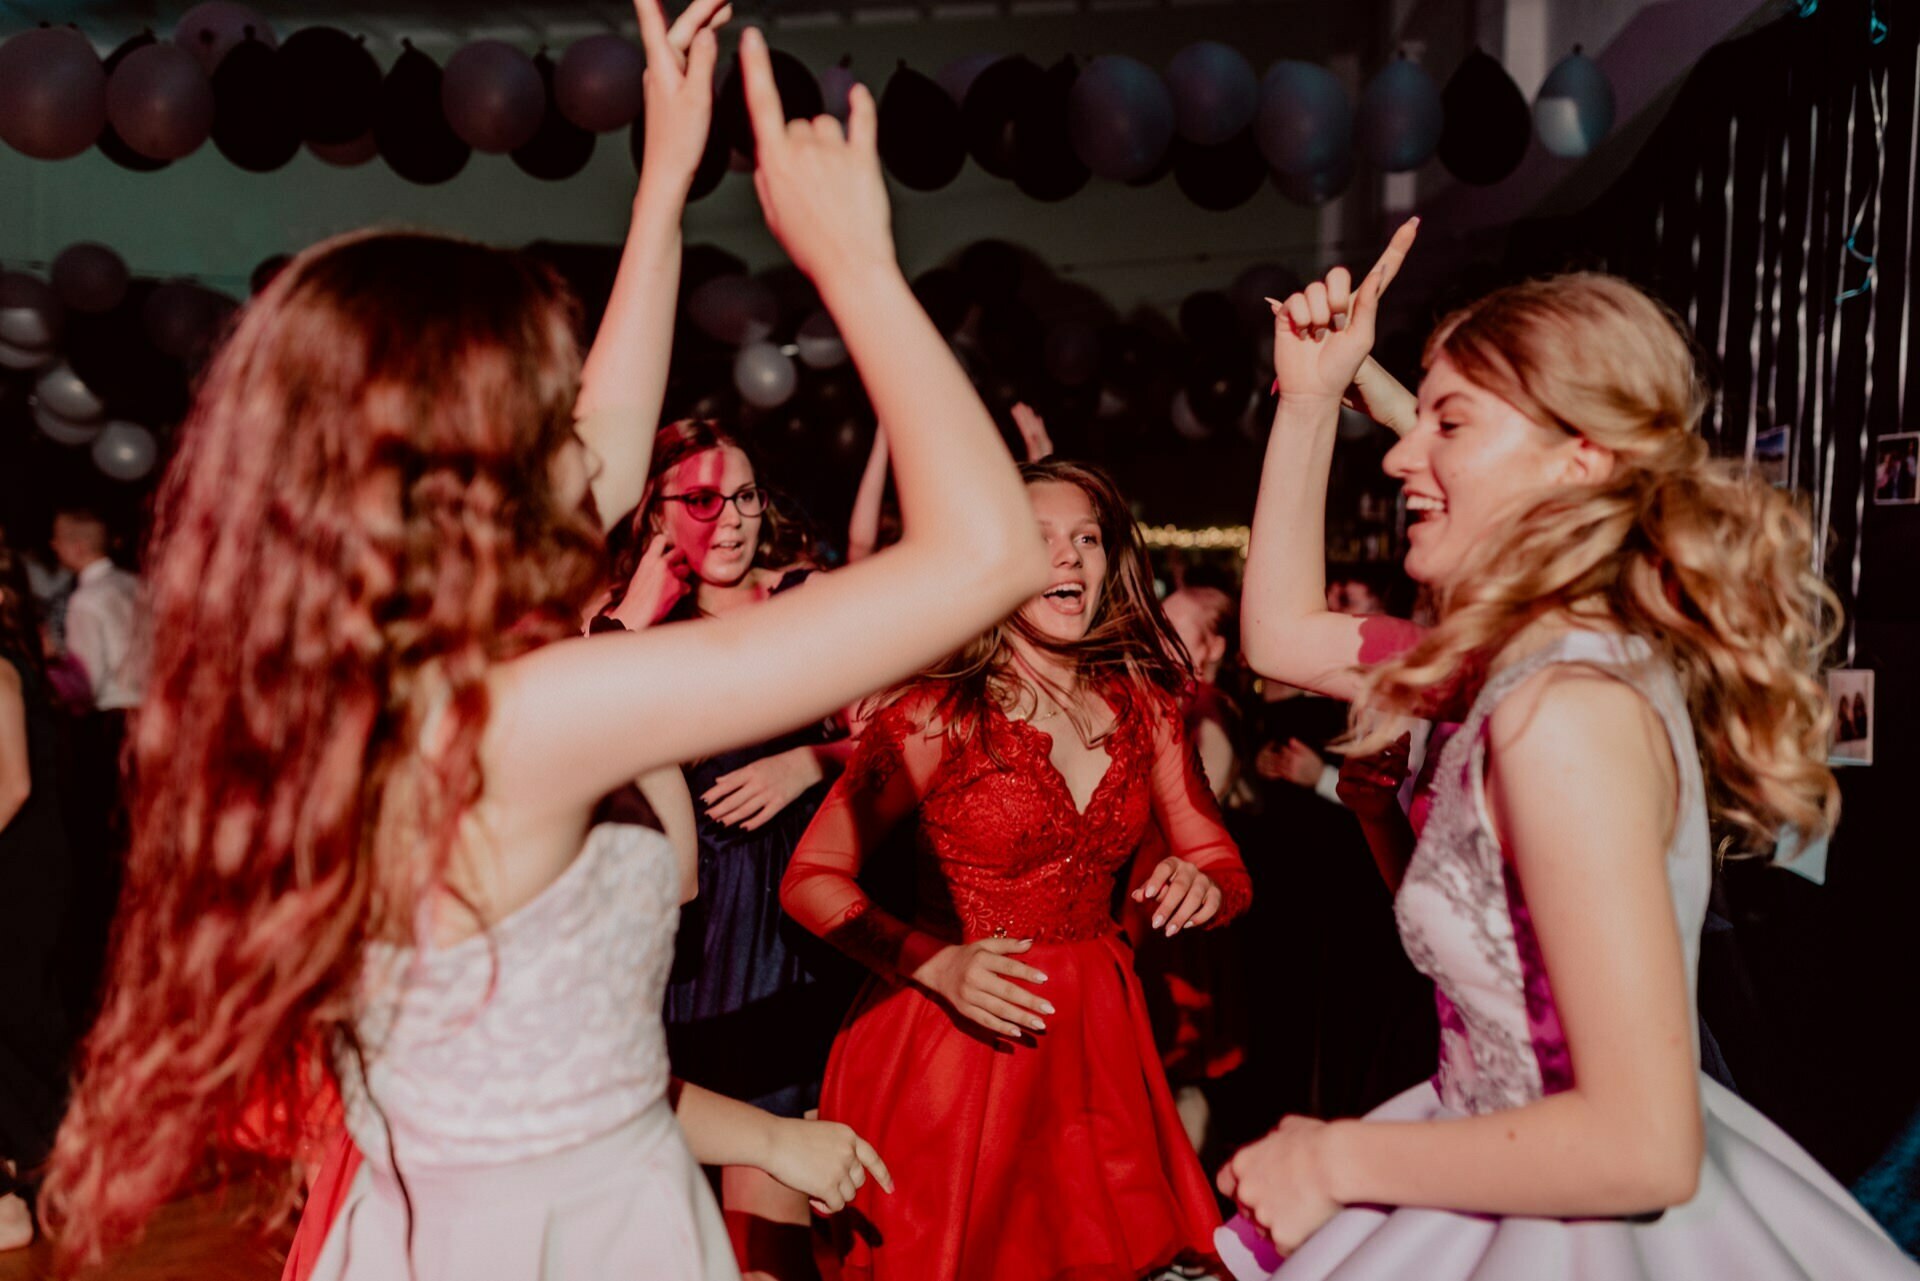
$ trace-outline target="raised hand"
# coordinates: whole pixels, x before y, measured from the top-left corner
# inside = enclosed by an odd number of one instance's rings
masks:
[[[1032,408],[1023,402],[1012,405],[1011,416],[1021,436],[1026,452],[1026,462],[1038,462],[1052,455],[1054,447],[1042,416]]]
[[[1154,929],[1163,929],[1170,938],[1185,928],[1202,926],[1219,912],[1223,895],[1211,878],[1191,863],[1174,855],[1160,860],[1146,882],[1131,894],[1135,902],[1156,902],[1152,925]]]
[[[1283,301],[1268,299],[1275,316],[1275,351],[1276,389],[1283,398],[1341,399],[1347,395],[1374,342],[1376,315],[1380,298],[1400,268],[1417,235],[1418,219],[1411,219],[1397,231],[1379,260],[1356,289],[1346,268],[1336,266],[1323,281],[1317,281]]]
[[[711,123],[714,72],[718,57],[717,32],[732,16],[732,5],[725,0],[694,0],[669,29],[659,0],[634,0],[648,67],[645,73],[644,170],[689,187],[705,148]]]
[[[1044,1017],[1056,1013],[1050,1002],[1012,980],[1034,983],[1046,983],[1046,975],[1014,958],[1030,949],[1033,941],[986,937],[969,944],[948,946],[926,961],[912,976],[915,982],[941,996],[955,1012],[995,1034],[1016,1039],[1028,1031],[1045,1031]]]
[[[856,83],[849,95],[850,112],[845,132],[833,116],[787,122],[773,77],[764,36],[750,27],[741,37],[740,58],[745,95],[756,144],[755,184],[767,225],[798,267],[817,282],[858,263],[882,263],[895,270],[889,203],[877,153],[877,111],[869,90]]]

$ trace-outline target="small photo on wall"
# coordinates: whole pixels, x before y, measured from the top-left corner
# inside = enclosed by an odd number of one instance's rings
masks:
[[[1839,669],[1828,672],[1827,678],[1830,700],[1834,709],[1834,739],[1829,760],[1834,765],[1872,765],[1873,758],[1874,720],[1874,673],[1870,670]]]
[[[1920,503],[1920,434],[1883,435],[1874,442],[1872,482],[1875,505],[1909,505]]]

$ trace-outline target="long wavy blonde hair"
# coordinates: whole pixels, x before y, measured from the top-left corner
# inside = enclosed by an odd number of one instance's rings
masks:
[[[1697,429],[1706,392],[1679,317],[1633,285],[1609,276],[1580,272],[1504,288],[1446,317],[1428,341],[1422,363],[1428,368],[1443,356],[1468,380],[1496,394],[1534,421],[1578,434],[1611,451],[1616,462],[1604,482],[1555,490],[1479,546],[1439,599],[1440,621],[1412,651],[1365,672],[1353,736],[1362,745],[1387,733],[1385,718],[1447,700],[1465,673],[1480,672],[1529,622],[1554,615],[1594,616],[1651,642],[1673,663],[1690,707],[1720,847],[1755,853],[1771,852],[1785,826],[1807,836],[1831,830],[1839,796],[1826,760],[1832,714],[1819,672],[1823,653],[1837,631],[1839,602],[1811,568],[1811,527],[1799,505],[1736,462],[1713,459]]]

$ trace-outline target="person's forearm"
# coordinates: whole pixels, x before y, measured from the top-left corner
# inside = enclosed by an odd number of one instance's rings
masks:
[[[1282,397],[1268,442],[1243,579],[1243,645],[1248,662],[1261,674],[1305,686],[1304,673],[1289,674],[1289,626],[1326,611],[1324,539],[1327,488],[1337,433],[1339,402],[1332,399],[1291,399]]]
[[[1335,1121],[1325,1134],[1322,1156],[1328,1191],[1341,1203],[1438,1208],[1470,1213],[1567,1218],[1641,1214],[1681,1203],[1691,1197],[1699,1172],[1700,1122],[1697,1103],[1689,1117],[1676,1116],[1663,1126],[1645,1110],[1625,1106],[1604,1112],[1575,1090],[1517,1108],[1459,1119],[1417,1122]]]
[[[693,1157],[702,1165],[765,1168],[776,1118],[763,1110],[675,1078],[670,1093],[674,1109]]]
[[[672,179],[643,174],[634,202],[629,230],[604,318],[583,366],[576,413],[582,438],[597,457],[593,491],[602,521],[611,523],[633,507],[639,499],[664,398],[670,359],[681,262],[681,221],[686,195],[684,185]]]
[[[847,563],[854,563],[873,553],[877,547],[889,465],[885,429],[883,425],[877,427],[873,445],[856,494],[849,520]]]
[[[1390,890],[1397,892],[1412,858],[1416,840],[1411,825],[1402,811],[1395,807],[1378,812],[1366,814],[1355,813],[1376,867]]]

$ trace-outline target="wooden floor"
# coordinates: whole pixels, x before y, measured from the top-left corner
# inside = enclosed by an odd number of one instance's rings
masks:
[[[249,1203],[243,1189],[222,1197],[209,1193],[186,1197],[162,1209],[142,1241],[101,1268],[82,1275],[86,1281],[278,1281],[290,1228],[263,1240],[257,1226],[236,1223],[236,1216]],[[0,1281],[47,1281],[51,1276],[50,1251],[43,1241],[28,1249],[0,1254]]]

